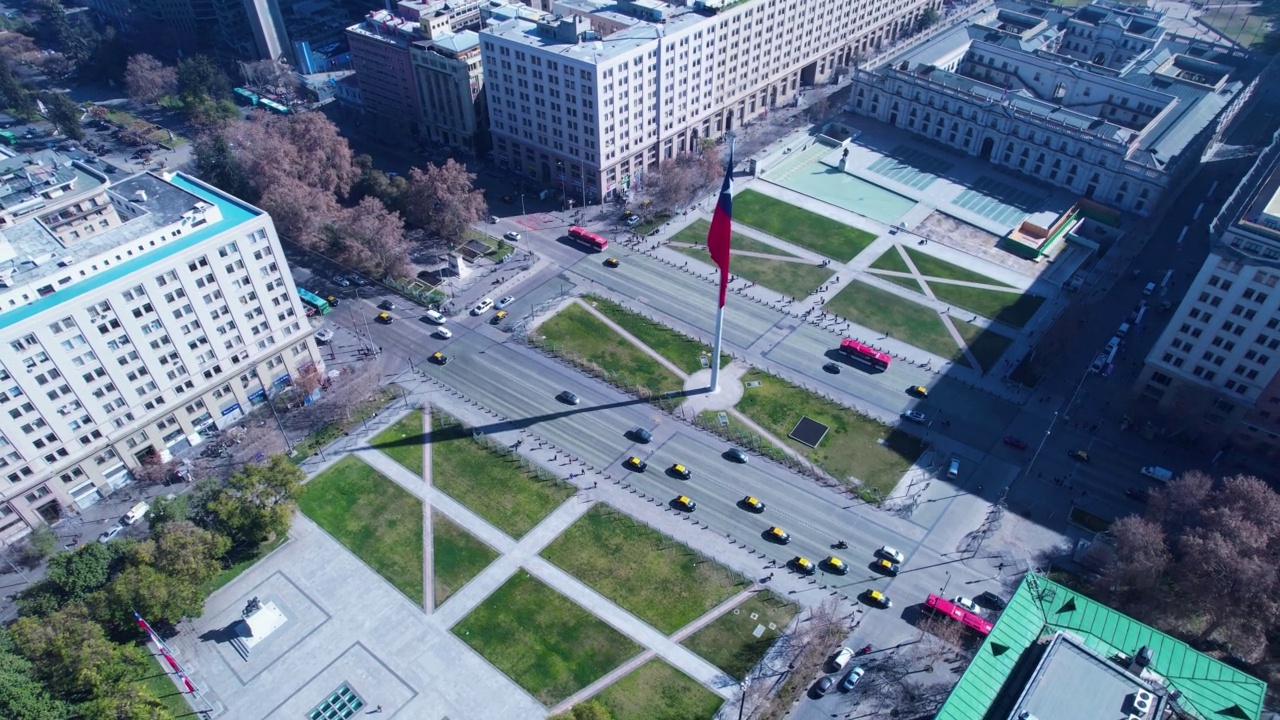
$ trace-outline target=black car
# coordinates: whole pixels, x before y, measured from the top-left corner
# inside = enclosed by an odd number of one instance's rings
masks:
[[[828,362],[823,366],[823,370],[831,374],[840,374],[841,370],[841,366],[836,363],[832,362]]]
[[[383,300],[378,306],[381,310],[392,311],[397,309],[395,304],[389,300]]]
[[[566,390],[556,396],[556,399],[568,405],[575,405],[579,404],[580,400],[576,394],[570,391]]]
[[[748,458],[744,451],[738,448],[732,448],[724,453],[725,458],[733,462],[742,463],[748,463]]]
[[[639,427],[634,427],[627,433],[630,438],[637,442],[644,443],[649,443],[652,439],[652,434],[648,431]]]
[[[989,591],[985,591],[975,596],[974,601],[979,605],[996,610],[1002,610],[1006,608],[1007,602],[999,596]]]
[[[1150,498],[1150,491],[1140,488],[1130,487],[1125,490],[1126,496],[1139,502],[1144,504],[1148,502]]]

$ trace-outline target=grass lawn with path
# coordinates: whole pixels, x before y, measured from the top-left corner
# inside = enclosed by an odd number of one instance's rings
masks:
[[[805,262],[794,262],[734,254],[731,260],[731,272],[735,275],[790,297],[799,298],[805,297],[832,277],[834,271]],[[709,254],[704,248],[675,248],[680,252],[700,261],[712,264]]]
[[[425,442],[422,413],[415,409],[374,437],[371,442],[371,446],[381,451],[418,476],[421,476],[423,467],[423,443]]]
[[[764,232],[831,258],[847,262],[855,257],[876,239],[875,235],[752,190],[745,190],[734,197],[734,220],[758,229]]]
[[[587,296],[583,300],[621,327],[655,352],[687,373],[692,373],[704,369],[702,357],[710,358],[711,348],[697,340],[689,338],[662,324],[630,311],[618,304],[596,296]],[[731,359],[729,355],[722,353],[721,366],[727,365]]]
[[[598,503],[543,550],[543,557],[570,573],[665,634],[672,633],[696,619],[746,586],[746,579],[623,513]]]
[[[651,394],[660,394],[683,389],[683,380],[576,303],[569,305],[539,326],[540,345],[573,362],[607,372],[620,384],[644,388]],[[674,336],[673,340],[682,337],[669,330],[664,331]]]
[[[526,474],[510,455],[501,455],[475,440],[470,429],[449,418],[447,422],[438,414],[433,418],[432,447],[432,484],[512,537],[520,538],[554,510],[575,492],[575,488],[556,479],[542,479]]]
[[[453,633],[546,706],[551,706],[568,697],[640,652],[639,646],[567,598],[530,575],[522,569],[451,629]]]
[[[948,332],[936,311],[861,281],[855,281],[845,287],[825,305],[826,309],[865,327],[887,334],[896,339],[958,363],[967,365],[955,341]]]
[[[438,607],[498,557],[497,552],[438,511],[432,510],[433,571],[433,591],[434,603]]]
[[[796,614],[798,607],[770,591],[756,594],[733,610],[725,614],[684,640],[682,644],[736,679],[742,679],[754,667],[783,632]],[[763,630],[758,638],[754,633],[763,625]]]
[[[1042,296],[1022,293],[1017,291],[1006,292],[935,282],[931,282],[930,288],[938,300],[973,312],[980,316],[1017,328],[1021,328],[1032,319],[1046,299]]]
[[[383,387],[372,397],[350,410],[347,417],[330,422],[310,434],[294,445],[295,454],[290,457],[290,461],[295,464],[300,464],[324,447],[341,437],[349,430],[369,418],[394,399],[400,397],[403,390],[394,385]]]
[[[878,257],[875,261],[870,264],[869,269],[874,270],[882,270],[907,273],[911,272],[911,269],[903,258],[897,246],[893,246]]]
[[[659,658],[654,658],[607,687],[594,698],[607,708],[614,720],[710,720],[724,703],[724,699]]]
[[[1012,343],[1012,338],[991,330],[979,327],[953,317],[952,322],[956,329],[964,339],[969,349],[981,367],[982,372],[986,373],[992,370]]]
[[[785,257],[796,257],[795,255],[779,248],[741,233],[733,232],[731,236],[731,249],[735,251],[757,252]],[[709,221],[702,219],[697,219],[670,238],[670,242],[692,244],[705,250],[706,242],[710,227]]]
[[[185,698],[185,689],[179,690],[168,673],[170,669],[165,663],[161,665],[149,665],[133,680],[136,684],[156,697],[171,718],[191,717],[194,713]]]
[[[402,592],[421,605],[423,598],[423,509],[421,501],[356,457],[348,455],[308,482],[303,488],[298,500],[299,509]]]
[[[753,369],[744,376],[745,394],[736,406],[739,411],[837,478],[847,482],[854,476],[863,483],[858,488],[868,500],[878,500],[891,491],[910,466],[918,459],[924,447],[918,438],[861,415],[769,374]],[[828,426],[829,430],[816,449],[787,438],[793,427],[804,415]],[[758,380],[760,385],[753,387],[748,384]]]
[[[936,257],[908,247],[903,247],[918,271],[927,278],[937,278],[946,279],[1012,288],[1009,284],[995,280],[990,277]]]

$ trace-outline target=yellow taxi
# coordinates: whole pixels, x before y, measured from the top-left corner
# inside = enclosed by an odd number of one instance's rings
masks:
[[[792,569],[801,574],[806,575],[814,575],[816,572],[816,567],[813,562],[801,556],[797,556],[787,563]]]
[[[791,536],[779,527],[773,525],[766,533],[766,537],[770,540],[782,544],[789,544],[791,541]]]
[[[675,477],[685,480],[691,479],[691,471],[684,465],[677,463],[671,466],[668,470],[669,473]]]
[[[890,598],[878,590],[869,590],[863,595],[868,603],[883,608],[888,608],[892,607],[892,602]]]
[[[875,570],[883,574],[891,576],[895,576],[899,573],[900,565],[887,559],[881,558],[876,561],[873,566]]]
[[[386,312],[382,312],[376,317],[376,321],[383,324],[390,324],[393,322],[393,318],[390,314]]]
[[[849,566],[836,556],[830,556],[823,561],[826,571],[839,575],[846,575],[849,571]]]
[[[495,314],[490,320],[490,324],[497,325],[507,318],[508,312],[504,310],[498,310]]]
[[[757,498],[753,496],[746,496],[741,502],[744,508],[752,512],[759,513],[763,512],[765,509],[765,504]]]
[[[918,386],[913,386],[908,389],[908,393],[916,397],[924,399],[928,397],[928,391],[925,387],[916,385]]]
[[[430,361],[436,364],[440,365],[444,365],[448,363],[448,357],[441,352],[437,351],[430,357]]]
[[[617,258],[611,257],[606,259],[603,263],[605,267],[612,268],[616,268],[620,266],[620,262]]]
[[[690,512],[696,509],[697,503],[685,495],[677,497],[673,502],[674,506],[678,509]]]
[[[637,457],[633,456],[624,461],[624,466],[629,469],[638,472],[643,472],[647,467],[647,463]]]

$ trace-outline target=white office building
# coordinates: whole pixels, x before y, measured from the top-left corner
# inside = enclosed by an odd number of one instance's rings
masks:
[[[616,3],[574,0],[553,3],[555,12],[536,19],[492,17],[480,36],[493,156],[498,165],[535,180],[564,188],[567,198],[584,197],[593,202],[614,192],[625,192],[651,168],[697,146],[701,138],[716,138],[795,99],[802,88],[831,80],[840,67],[853,67],[855,57],[894,40],[916,26],[926,9],[939,7],[938,0],[867,0],[758,0],[670,4],[657,0],[620,0]]]
[[[1156,207],[1165,192],[1196,167],[1221,118],[1232,109],[1244,86],[1235,76],[1246,55],[1241,49],[1174,35],[1162,24],[1163,14],[1143,7],[1100,1],[1076,9],[1037,3],[999,2],[981,16],[906,53],[881,68],[856,72],[852,110],[936,141],[961,152],[1121,210],[1148,216]]]
[[[90,505],[132,480],[130,470],[153,455],[165,461],[178,450],[200,442],[202,432],[230,423],[299,374],[324,370],[269,215],[188,177],[142,173],[111,183],[108,175],[52,151],[0,158],[0,348],[0,542],[9,541],[71,510]]]
[[[1262,155],[1214,220],[1212,250],[1148,356],[1136,388],[1140,398],[1158,410],[1167,420],[1164,425],[1196,434],[1231,440],[1239,452],[1252,452],[1261,459],[1280,460],[1280,301],[1280,144],[1274,143]]]

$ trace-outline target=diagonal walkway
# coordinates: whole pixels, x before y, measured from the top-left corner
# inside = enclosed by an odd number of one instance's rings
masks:
[[[948,334],[956,344],[963,354],[966,361],[970,363],[973,368],[983,369],[983,365],[976,360],[967,343],[955,327],[949,314],[950,306],[945,310],[939,312],[942,323]],[[928,298],[936,304],[938,300],[924,274],[919,270],[910,254],[899,247],[897,251]]]

